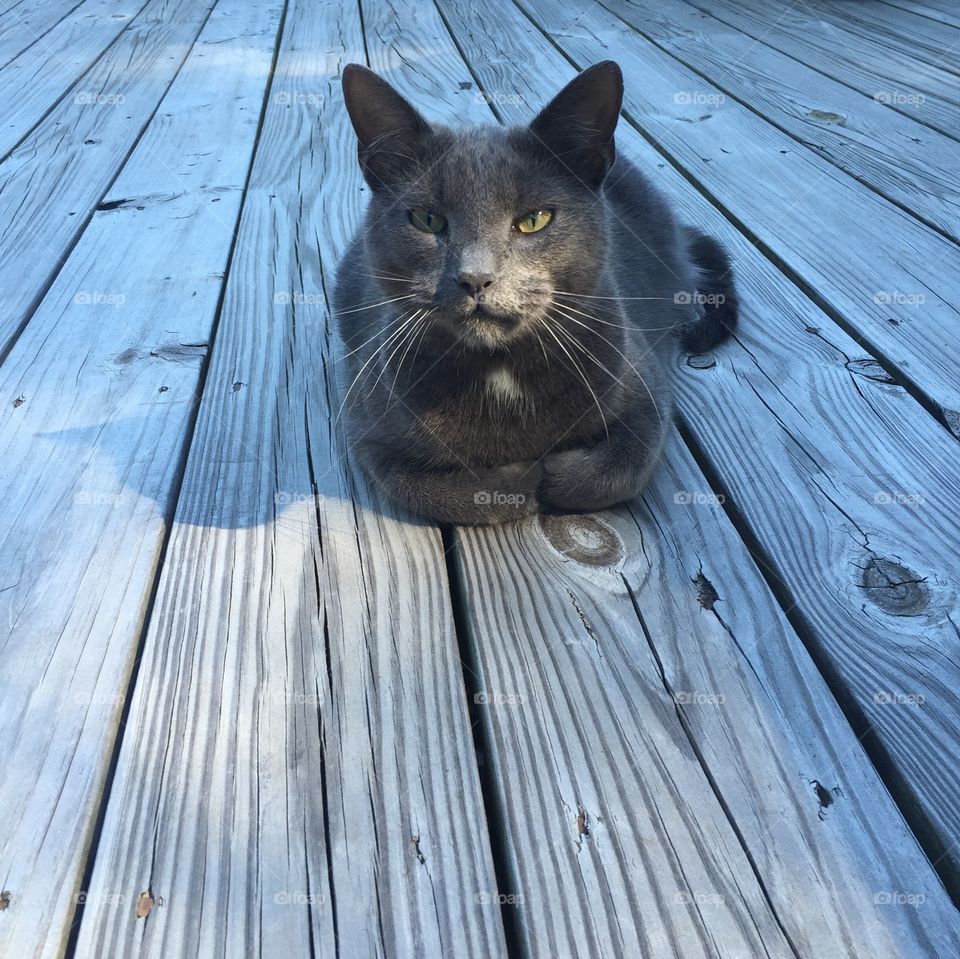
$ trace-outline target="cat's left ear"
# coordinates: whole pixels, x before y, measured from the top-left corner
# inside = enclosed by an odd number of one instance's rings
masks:
[[[623,80],[619,65],[612,61],[602,61],[584,70],[562,90],[532,121],[530,129],[564,167],[591,186],[599,186],[615,160],[614,131],[616,127],[623,98]]]
[[[389,186],[416,165],[419,143],[431,130],[430,125],[408,101],[375,73],[358,64],[349,64],[343,69],[342,82],[346,107],[358,139],[358,158],[368,184],[375,190]]]

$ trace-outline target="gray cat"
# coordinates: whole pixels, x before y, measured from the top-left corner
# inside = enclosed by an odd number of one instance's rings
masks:
[[[717,344],[735,328],[737,306],[729,260],[716,240],[677,224],[665,200],[628,160],[615,157],[614,138],[623,92],[621,69],[610,61],[591,66],[567,85],[527,128],[487,126],[454,130],[428,122],[386,82],[364,67],[349,64],[342,73],[346,106],[358,138],[359,161],[372,194],[364,221],[338,267],[334,302],[349,367],[342,407],[352,451],[365,471],[386,494],[426,518],[461,524],[496,523],[546,510],[597,510],[634,497],[644,488],[666,438],[671,416],[670,368],[680,345],[696,353]]]

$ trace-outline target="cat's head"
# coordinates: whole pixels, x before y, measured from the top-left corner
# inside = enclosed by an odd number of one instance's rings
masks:
[[[607,60],[584,71],[562,90],[526,128],[472,127],[456,130],[430,123],[386,82],[364,67],[350,64],[343,72],[344,99],[358,138],[358,159],[373,195],[363,229],[369,267],[387,298],[413,295],[396,301],[398,315],[429,310],[429,322],[474,346],[496,350],[529,333],[551,304],[554,291],[590,294],[602,272],[606,248],[606,225],[598,191],[615,158],[614,134],[622,99],[622,77],[618,65]]]

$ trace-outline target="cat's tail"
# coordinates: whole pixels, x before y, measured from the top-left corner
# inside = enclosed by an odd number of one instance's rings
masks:
[[[681,333],[681,342],[684,348],[692,353],[704,352],[727,339],[735,331],[738,315],[738,300],[730,258],[724,248],[716,239],[691,227],[684,227],[689,253],[698,273],[697,301],[700,311],[699,317],[684,327]]]

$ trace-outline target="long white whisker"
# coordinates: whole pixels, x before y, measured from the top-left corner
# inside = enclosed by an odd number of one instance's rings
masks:
[[[391,385],[387,405],[388,409],[393,397],[398,378],[404,362],[422,326],[428,322],[430,313],[428,313],[418,319],[414,325],[409,336],[406,340],[406,347],[398,362],[394,377]]]
[[[581,311],[565,303],[554,303],[556,307],[571,311],[599,323],[620,329],[631,330],[636,330],[644,332],[650,332],[672,330],[676,328],[677,324],[663,327],[645,327],[632,324],[617,324],[600,318],[592,314]]]
[[[604,412],[597,396],[589,382],[585,372],[576,361],[560,340],[556,335],[550,325],[542,321],[544,328],[553,338],[573,364],[590,393],[600,413],[601,417],[608,440],[609,440],[609,431]]]
[[[361,376],[370,363],[374,361],[378,355],[385,351],[406,328],[406,323],[396,330],[376,349],[371,354],[359,369],[345,395],[337,415],[335,422],[338,422],[348,399],[351,393],[356,386]],[[412,317],[408,318],[412,321]]]
[[[662,429],[663,423],[660,411],[652,392],[643,377],[630,360],[615,344],[598,332],[574,317],[564,313],[560,310],[562,316],[571,321],[586,329],[601,339],[614,349],[625,361],[639,379],[651,401],[658,419],[658,424]]]
[[[618,301],[625,300],[629,301],[633,300],[646,301],[664,301],[673,302],[673,297],[636,297],[614,296],[604,296],[580,294],[556,290],[547,291],[554,294],[587,299],[616,300]]]
[[[376,339],[393,326],[407,318],[402,312],[401,314],[381,326],[375,334],[357,347],[338,358],[337,363],[354,354],[371,342]],[[374,324],[372,323],[366,325],[365,329]],[[379,322],[377,320],[372,322]]]
[[[581,342],[568,330],[559,322],[556,328],[557,332],[562,333],[569,344],[577,349],[587,357],[616,383],[622,386],[624,385],[622,379],[613,373],[586,345]],[[555,320],[559,318],[554,317]]]
[[[413,298],[415,294],[406,294],[404,295],[357,307],[340,311],[336,311],[336,315],[343,315],[363,311],[403,300]]]
[[[407,337],[403,335],[396,341],[396,346],[384,362],[380,372],[372,386],[367,392],[368,399],[372,395],[390,364],[393,358],[403,346]],[[405,333],[420,317],[423,311],[419,310],[402,329],[400,333]]]

